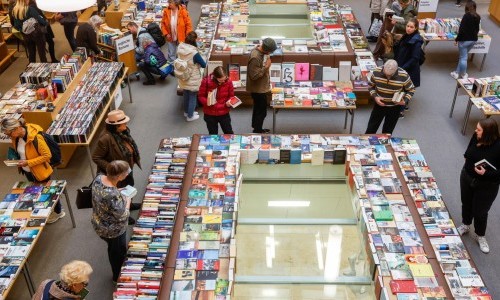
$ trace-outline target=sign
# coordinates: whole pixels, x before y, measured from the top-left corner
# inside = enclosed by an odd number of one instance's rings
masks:
[[[489,51],[490,46],[491,42],[491,37],[487,36],[485,37],[479,38],[478,40],[469,53],[482,54],[487,54]]]
[[[437,12],[438,0],[420,0],[419,2],[418,11],[419,13],[426,12],[430,12],[434,13]]]
[[[123,37],[118,39],[115,41],[117,54],[118,56],[133,50],[135,49],[132,34],[128,34]]]
[[[119,109],[119,108],[121,104],[123,99],[122,94],[121,88],[122,87],[118,86],[116,87],[116,91],[114,99],[114,109]]]

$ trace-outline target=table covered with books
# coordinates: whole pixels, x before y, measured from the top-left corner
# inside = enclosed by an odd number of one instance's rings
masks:
[[[16,279],[23,273],[29,290],[32,296],[35,291],[35,287],[29,271],[28,260],[30,254],[42,233],[48,217],[49,217],[57,201],[62,201],[61,197],[64,194],[73,225],[73,227],[76,227],[71,206],[67,192],[67,184],[65,180],[51,180],[44,184],[36,184],[29,182],[16,182],[9,193],[5,195],[0,203],[0,220],[1,224],[0,231],[0,256],[2,256],[0,270],[0,298],[5,299]]]
[[[349,133],[352,133],[354,118],[354,114],[356,107],[356,97],[352,90],[352,84],[350,81],[346,82],[299,82],[295,84],[275,84],[272,90],[272,97],[271,106],[273,110],[273,123],[272,132],[276,134],[276,115],[281,110],[345,110],[344,129],[346,129],[348,116],[350,113],[351,119]]]
[[[416,141],[380,135],[374,136],[301,134],[297,135],[196,135],[191,138],[172,138],[161,141],[146,189],[143,206],[129,244],[129,251],[113,299],[147,295],[153,299],[231,299],[250,295],[242,292],[250,279],[239,274],[249,262],[238,261],[246,249],[239,248],[239,240],[244,238],[242,221],[239,217],[249,204],[241,203],[243,180],[247,166],[265,165],[272,169],[288,166],[306,166],[312,169],[334,164],[345,165],[340,170],[352,193],[351,201],[366,253],[354,255],[355,260],[364,260],[371,273],[356,277],[358,284],[365,285],[367,295],[373,295],[376,299],[440,297],[449,299],[467,295],[490,297],[478,272],[454,225],[432,173]],[[340,265],[335,265],[334,275],[313,284],[333,284],[349,282],[356,270],[339,271]],[[264,255],[268,248],[254,246],[253,255]],[[266,289],[266,279],[260,276],[260,287]],[[293,279],[292,283],[305,283]],[[272,242],[266,237],[266,245]],[[321,264],[329,263],[321,259]]]
[[[452,117],[456,101],[459,91],[462,91],[468,98],[467,105],[465,113],[461,132],[465,135],[466,129],[471,111],[472,105],[473,105],[488,118],[495,115],[500,115],[500,76],[496,76],[481,78],[474,78],[470,77],[465,79],[457,79],[457,83],[449,115],[450,119]]]
[[[438,18],[436,19],[428,18],[419,20],[419,31],[424,40],[423,50],[425,50],[427,46],[430,42],[455,42],[458,32],[461,20],[460,18]],[[472,60],[475,54],[484,54],[481,62],[480,71],[482,71],[491,43],[491,37],[484,30],[480,29],[477,42],[469,52],[472,56]]]

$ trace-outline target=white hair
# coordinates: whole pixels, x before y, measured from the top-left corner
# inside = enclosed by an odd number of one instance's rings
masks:
[[[385,73],[389,75],[391,75],[395,74],[398,69],[398,64],[395,60],[391,59],[387,60],[389,61],[386,61],[383,68]]]

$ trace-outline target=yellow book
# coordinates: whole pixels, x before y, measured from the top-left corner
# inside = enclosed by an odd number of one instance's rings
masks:
[[[435,277],[433,270],[430,264],[426,263],[428,264],[409,264],[409,267],[413,277]]]

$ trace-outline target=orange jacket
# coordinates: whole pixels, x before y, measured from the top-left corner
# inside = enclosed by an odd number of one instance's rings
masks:
[[[31,172],[37,181],[43,181],[49,177],[53,172],[53,170],[49,163],[52,155],[48,146],[44,138],[40,135],[38,133],[43,131],[39,125],[26,123],[26,128],[27,134],[25,150],[26,159]],[[17,150],[17,140],[13,140],[12,143],[13,147]],[[37,139],[38,152],[34,145],[33,142],[36,137]]]
[[[178,43],[184,42],[186,37],[189,32],[193,31],[192,23],[188,11],[184,5],[180,5],[178,9],[177,28],[177,39]],[[171,31],[170,22],[171,24],[171,16],[172,10],[168,7],[164,9],[161,24],[161,29],[167,41],[172,42]]]

